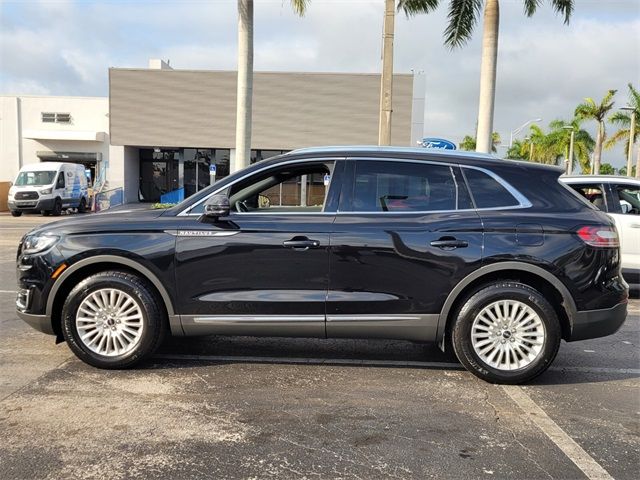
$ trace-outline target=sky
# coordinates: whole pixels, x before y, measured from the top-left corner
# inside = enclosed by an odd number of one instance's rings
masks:
[[[168,59],[174,69],[235,70],[237,63],[237,0],[109,0],[105,1],[57,0],[0,0],[0,94],[24,94],[108,96],[108,67],[146,67],[150,58]],[[588,96],[600,100],[608,89],[617,89],[616,108],[627,104],[629,83],[640,86],[640,0],[575,0],[575,12],[568,26],[553,10],[549,0],[543,0],[536,14],[529,19],[523,13],[523,0],[501,0],[500,34],[494,126],[507,146],[511,132],[530,119],[541,118],[543,127],[556,118],[571,119],[575,106]],[[379,72],[384,0],[311,0],[305,17],[293,15],[289,0],[255,0],[254,24],[255,71]],[[398,13],[395,28],[394,71],[399,72],[423,71],[426,79],[425,135],[447,138],[457,143],[467,134],[474,134],[477,118],[482,22],[477,25],[472,39],[463,47],[452,50],[442,45],[448,2],[443,0],[437,12],[410,18]],[[619,167],[626,163],[626,154],[621,146],[603,153],[603,160]],[[585,123],[585,128],[595,133],[595,123]]]

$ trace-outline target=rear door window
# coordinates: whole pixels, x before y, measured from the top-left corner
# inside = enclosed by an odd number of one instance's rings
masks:
[[[419,162],[397,161],[370,161],[365,160],[355,162],[355,169],[353,197],[351,211],[360,212],[423,212],[456,210],[458,201],[458,195],[455,181],[450,167],[446,165],[437,165]]]
[[[606,195],[603,186],[600,184],[592,183],[594,184],[569,184],[569,186],[581,196],[595,207],[603,211],[607,211]]]
[[[483,171],[471,168],[463,168],[464,173],[473,199],[477,208],[500,208],[517,206],[521,203],[497,180]]]

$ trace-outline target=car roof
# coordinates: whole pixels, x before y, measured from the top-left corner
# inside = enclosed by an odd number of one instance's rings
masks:
[[[577,175],[573,176],[563,176],[559,178],[566,183],[631,183],[636,185],[640,185],[640,180],[632,177],[616,175]]]
[[[41,162],[39,163],[35,163],[23,165],[19,171],[55,171],[59,170],[64,163],[60,162]]]
[[[315,157],[319,156],[330,157],[348,157],[356,160],[360,157],[384,157],[389,158],[398,157],[406,159],[426,160],[447,163],[453,162],[471,166],[519,166],[527,168],[561,171],[560,167],[532,162],[520,161],[500,158],[494,155],[482,153],[456,150],[448,150],[418,147],[383,146],[365,145],[356,145],[354,146],[331,146],[300,148],[274,158],[299,157]]]

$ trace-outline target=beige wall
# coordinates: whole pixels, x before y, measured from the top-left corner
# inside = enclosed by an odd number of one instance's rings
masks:
[[[206,147],[235,148],[236,72],[158,70],[110,69],[110,131],[112,144],[158,147]],[[380,77],[374,74],[340,74],[256,72],[254,79],[254,99],[252,149],[290,149],[315,145],[377,144]],[[410,146],[413,85],[413,74],[394,75],[392,144]]]

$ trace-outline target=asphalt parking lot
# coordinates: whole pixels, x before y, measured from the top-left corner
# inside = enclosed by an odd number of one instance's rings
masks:
[[[210,337],[170,340],[145,367],[130,371],[99,371],[76,360],[65,344],[54,345],[53,338],[34,331],[15,316],[15,249],[22,234],[36,224],[53,219],[36,216],[11,217],[0,213],[0,479],[91,478],[110,479],[141,478],[563,478],[638,478],[640,463],[640,300],[631,300],[628,320],[617,334],[605,338],[563,345],[553,367],[533,383],[522,387],[503,387],[484,383],[463,370],[451,354],[444,354],[435,347],[396,341],[274,339]]]

